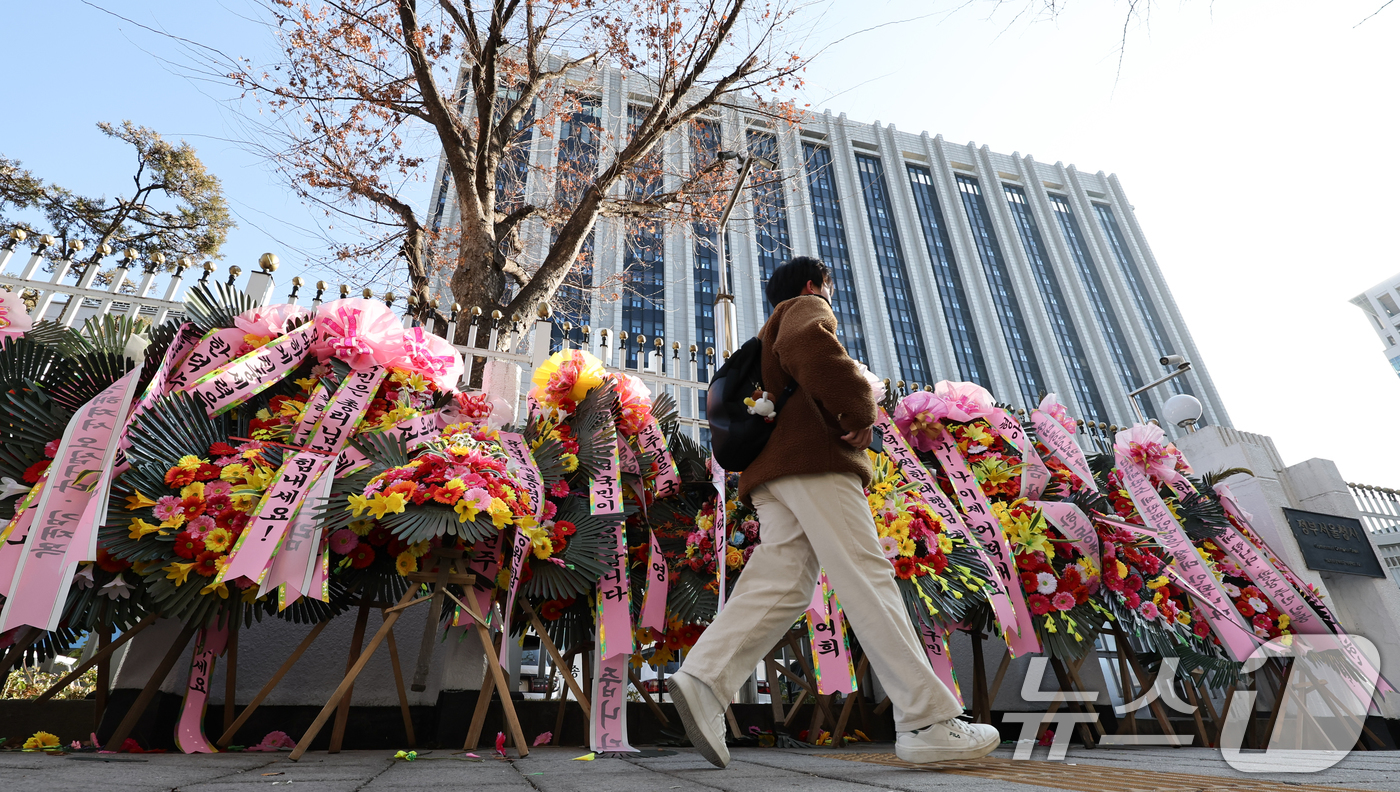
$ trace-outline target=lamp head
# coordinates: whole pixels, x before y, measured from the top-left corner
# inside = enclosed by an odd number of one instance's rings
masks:
[[[1189,432],[1195,432],[1195,423],[1199,421],[1203,414],[1203,407],[1201,402],[1194,396],[1187,394],[1177,394],[1168,399],[1163,405],[1162,412],[1162,418],[1166,421],[1185,429]]]

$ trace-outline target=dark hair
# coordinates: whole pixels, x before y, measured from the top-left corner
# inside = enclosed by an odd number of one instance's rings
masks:
[[[777,267],[768,281],[765,293],[770,304],[775,306],[784,301],[800,295],[806,285],[810,282],[824,285],[830,278],[830,271],[827,265],[817,258],[805,256],[797,256]]]

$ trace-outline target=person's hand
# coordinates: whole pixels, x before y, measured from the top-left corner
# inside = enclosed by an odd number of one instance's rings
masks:
[[[873,434],[873,427],[867,427],[862,430],[846,434],[840,439],[856,448],[861,449],[868,448],[872,440]]]

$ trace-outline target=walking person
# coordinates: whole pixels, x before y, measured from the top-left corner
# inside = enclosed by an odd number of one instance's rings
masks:
[[[873,474],[866,452],[878,412],[870,385],[836,337],[837,322],[830,304],[835,289],[827,266],[815,258],[797,257],[775,269],[765,290],[774,310],[760,332],[764,389],[776,393],[795,380],[797,387],[779,413],[771,436],[756,460],[740,475],[739,496],[750,500],[758,513],[763,535],[724,609],[667,682],[691,741],[710,762],[722,768],[729,764],[724,717],[728,703],[765,654],[807,609],[823,567],[893,706],[899,759],[919,763],[983,757],[1001,742],[995,727],[961,721],[962,706],[934,673],[903,605],[892,566],[882,553],[864,490]]]

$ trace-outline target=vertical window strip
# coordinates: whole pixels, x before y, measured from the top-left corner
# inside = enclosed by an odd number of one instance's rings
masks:
[[[1156,354],[1167,355],[1175,353],[1156,306],[1151,300],[1143,277],[1130,251],[1126,240],[1110,206],[1098,203],[1093,205],[1117,262],[1127,281],[1139,311],[1143,316],[1156,349]],[[1184,388],[1183,378],[1177,378],[1168,383],[1175,393],[1189,392],[1189,388]]]
[[[1056,343],[1078,402],[1085,413],[1083,417],[1097,422],[1106,420],[1106,413],[1100,393],[1092,377],[1090,363],[1077,330],[1072,322],[1061,285],[1048,260],[1048,254],[1023,188],[1003,183],[1003,189],[1034,276],[1047,314],[1051,321]]]
[[[921,226],[939,293],[945,320],[951,339],[960,376],[965,380],[990,387],[991,383],[986,379],[986,365],[960,272],[955,261],[946,223],[934,189],[931,171],[924,166],[906,165]]]
[[[665,332],[664,236],[658,219],[639,218],[627,221],[623,255],[623,269],[626,292],[623,308],[623,326],[631,336],[645,336],[648,352],[653,348],[653,339],[663,337]],[[629,177],[627,188],[630,197],[642,199],[660,192],[663,186],[659,168],[661,153],[658,148],[639,166],[643,171]],[[628,104],[629,140],[646,116],[648,108],[642,105]],[[640,354],[635,344],[628,343],[627,366],[638,366]],[[663,370],[667,359],[663,353],[659,358]]]
[[[1108,300],[1108,292],[1100,274],[1094,264],[1084,237],[1067,198],[1059,195],[1049,194],[1049,201],[1081,279],[1088,292],[1096,321],[1117,369],[1120,383],[1126,393],[1137,389],[1144,381],[1128,349],[1125,336],[1118,317]],[[1138,398],[1139,405],[1151,419],[1156,417],[1150,400]]]
[[[756,162],[752,169],[750,188],[761,281],[760,290],[765,292],[767,283],[776,267],[791,257],[791,246],[782,181],[778,172]],[[775,163],[780,162],[776,135],[749,128],[746,134],[747,144],[750,152]],[[769,304],[766,309],[771,311],[773,306]]]
[[[836,291],[832,306],[838,321],[838,338],[851,356],[859,360],[868,360],[854,280],[829,148],[804,142],[804,158],[811,198],[812,213],[820,258],[829,266]]]
[[[694,239],[693,250],[693,271],[695,314],[695,344],[697,348],[698,373],[700,381],[708,381],[708,373],[704,365],[704,349],[718,348],[715,301],[718,290],[718,242],[715,226],[698,222],[693,224]],[[698,171],[713,162],[720,148],[721,128],[719,123],[705,119],[697,119],[691,124],[692,168]],[[704,401],[702,397],[700,408],[703,417]]]
[[[580,107],[563,120],[559,139],[556,198],[561,203],[574,202],[597,170],[599,147],[600,104],[597,97],[572,96]],[[568,322],[574,325],[567,335],[572,343],[581,343],[583,339],[581,325],[590,323],[590,297],[593,281],[595,232],[591,230],[582,244],[578,259],[557,291],[554,302],[558,310],[551,341],[552,349],[558,350],[565,335],[562,329],[563,323]]]
[[[894,342],[901,378],[911,382],[929,383],[929,369],[920,326],[896,225],[893,219],[888,187],[881,159],[857,154],[856,159],[880,277],[894,335]]]
[[[1043,379],[1033,350],[1022,310],[1013,289],[1008,266],[992,228],[989,210],[983,199],[978,181],[972,177],[956,175],[957,182],[966,214],[972,230],[975,243],[999,318],[1013,370],[1027,408],[1035,406],[1044,391]]]

